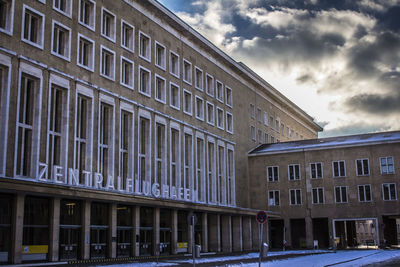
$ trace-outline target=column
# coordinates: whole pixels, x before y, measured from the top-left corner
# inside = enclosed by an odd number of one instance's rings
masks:
[[[259,251],[260,243],[260,229],[259,224],[256,220],[254,215],[254,217],[255,218],[251,219],[252,237],[252,250],[254,250]]]
[[[208,239],[209,251],[215,252],[219,252],[221,251],[220,228],[220,215],[218,214],[209,214],[208,216],[210,217],[209,224],[209,231]]]
[[[287,243],[287,246],[285,247],[292,247],[291,230],[290,219],[288,218],[284,218],[284,227],[286,228],[285,235]]]
[[[13,264],[17,264],[21,263],[22,251],[23,226],[24,214],[24,201],[25,196],[21,194],[17,194],[14,199],[14,207],[15,213],[13,214],[12,227],[12,240],[11,261]]]
[[[82,206],[82,234],[81,243],[82,241],[81,250],[81,255],[82,259],[89,259],[90,257],[90,227],[91,207],[91,202],[86,200],[87,201],[83,201]]]
[[[108,253],[107,253],[109,258],[116,258],[117,244],[117,204],[109,204],[108,206],[109,210],[108,214],[109,214],[109,220],[108,242]]]
[[[177,253],[177,248],[178,230],[178,211],[176,210],[172,210],[171,217],[171,254],[176,255]]]
[[[234,252],[238,252],[243,251],[243,246],[242,223],[242,216],[232,216],[232,234],[233,250]]]
[[[243,249],[244,251],[248,251],[252,250],[252,230],[251,217],[245,216],[246,217],[242,217],[242,239]]]
[[[60,211],[60,198],[55,198],[51,200],[50,209],[50,224],[49,235],[50,239],[49,254],[49,261],[58,261],[59,259],[59,239]]]
[[[231,216],[227,215],[223,215],[221,219],[222,225],[222,230],[221,228],[222,233],[221,238],[222,236],[222,251],[225,252],[232,252],[232,227]]]
[[[140,207],[138,206],[134,206],[133,208],[132,217],[133,231],[132,236],[133,234],[132,247],[132,252],[131,252],[133,256],[139,256],[140,250],[139,251],[140,233]]]
[[[201,216],[202,224],[202,244],[201,251],[204,252],[208,252],[208,216],[206,212],[202,213],[202,218]]]
[[[333,231],[332,218],[329,217],[328,220],[329,238],[330,236],[329,241],[329,246],[332,247],[334,246],[334,235]]]
[[[153,255],[154,255],[158,256],[160,252],[159,243],[160,245],[160,209],[159,207],[155,207],[153,211]]]
[[[308,216],[306,216],[305,219],[306,240],[306,244],[307,248],[313,248],[313,233],[312,218]]]

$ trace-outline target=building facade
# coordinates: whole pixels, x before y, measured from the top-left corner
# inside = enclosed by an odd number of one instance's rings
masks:
[[[386,245],[398,245],[398,227],[400,215],[400,208],[398,196],[399,191],[400,155],[400,132],[380,133],[328,138],[262,145],[249,153],[249,165],[251,181],[251,196],[258,196],[252,198],[252,207],[278,212],[282,217],[270,221],[272,247],[282,247],[284,239],[288,246],[295,248],[306,247],[310,248],[314,246],[314,240],[318,241],[318,247],[331,247],[335,238],[337,238],[339,248]]]
[[[260,143],[316,138],[321,129],[308,115],[244,65],[234,61],[156,1],[132,0],[107,1],[81,0],[1,0],[0,39],[0,143],[0,262],[16,263],[34,260],[48,261],[113,258],[190,252],[192,243],[200,244],[203,251],[239,251],[250,250],[258,246],[258,229],[252,225],[255,211],[250,203],[247,152]],[[198,219],[193,237],[186,217],[194,212]]]

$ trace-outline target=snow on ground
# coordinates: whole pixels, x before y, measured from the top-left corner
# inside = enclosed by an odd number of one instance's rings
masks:
[[[332,251],[316,250],[302,250],[300,251],[291,251],[271,252],[267,254],[270,256],[286,255],[295,254],[304,254],[305,256],[263,262],[261,266],[268,267],[293,266],[313,266],[317,267],[330,265],[334,264],[335,267],[359,267],[364,265],[386,261],[397,258],[400,259],[400,250],[365,250],[343,251],[337,251],[337,253],[333,253]],[[162,259],[159,263],[155,262],[135,262],[120,264],[108,265],[115,267],[126,267],[131,266],[135,267],[160,266],[176,266],[180,264],[187,264],[193,261],[190,259]],[[205,263],[214,262],[217,264],[223,264],[224,261],[228,261],[246,259],[253,259],[256,261],[258,258],[258,253],[250,253],[237,256],[212,257],[196,259],[196,263]],[[258,266],[258,261],[254,263],[249,263],[226,265],[223,266],[238,267],[254,267]],[[324,254],[312,255],[306,255],[312,253],[319,253],[322,252],[329,252]]]

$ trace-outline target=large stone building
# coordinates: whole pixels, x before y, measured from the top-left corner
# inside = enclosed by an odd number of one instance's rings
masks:
[[[49,261],[108,258],[179,253],[189,251],[193,242],[201,245],[203,251],[244,251],[258,246],[257,227],[251,227],[256,206],[250,202],[247,153],[259,143],[316,138],[321,129],[308,115],[244,65],[235,61],[154,0],[0,0],[0,214],[0,262],[16,263],[33,260]],[[193,241],[187,219],[189,212],[195,212],[198,218]]]
[[[400,221],[400,207],[398,198],[400,165],[400,132],[379,133],[288,142],[277,144],[263,144],[249,153],[249,167],[251,207],[280,213],[281,218],[271,220],[271,246],[281,248],[285,237],[286,245],[294,248],[313,247],[315,239],[320,247],[328,247],[333,245],[334,238],[339,238],[338,246],[342,248],[377,245],[398,245],[397,229]]]

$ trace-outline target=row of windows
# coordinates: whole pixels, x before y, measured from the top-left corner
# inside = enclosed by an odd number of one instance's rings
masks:
[[[89,186],[85,172],[99,172],[103,178],[96,188],[106,188],[106,177],[119,177],[124,181],[129,178],[139,179],[139,184],[145,181],[196,190],[198,201],[226,205],[235,205],[234,176],[234,147],[215,137],[193,129],[140,108],[136,117],[134,104],[121,101],[102,93],[96,98],[93,90],[77,83],[75,104],[70,103],[70,81],[51,73],[48,89],[42,85],[42,71],[21,61],[16,113],[16,130],[14,168],[14,175],[18,177],[36,178],[41,171],[43,166],[39,162],[40,127],[42,118],[47,118],[47,136],[45,161],[47,166],[45,176],[51,181],[55,181],[60,174],[59,166],[63,167],[65,178],[67,166],[79,171],[79,184]],[[11,87],[7,81],[9,67],[1,67],[1,95]],[[46,101],[42,96],[43,89],[49,91],[47,116],[40,115],[42,101]],[[68,142],[74,142],[74,159],[73,166],[68,166]],[[72,120],[75,126],[74,139],[68,138],[69,126]],[[75,106],[75,117],[70,119],[69,112],[71,106]],[[97,154],[97,167],[92,161]],[[97,134],[97,143],[94,142],[94,134]],[[6,110],[1,110],[2,114],[6,114]],[[3,129],[2,138],[6,136]],[[2,105],[3,109],[10,104]],[[98,129],[98,133],[94,133],[94,129]],[[1,103],[7,100],[2,98]]]
[[[261,144],[263,143],[263,131],[260,129],[257,130],[257,136],[256,133],[256,129],[254,126],[250,126],[251,138],[255,143],[256,139],[260,145]],[[271,134],[269,135],[266,131],[264,134],[264,143],[279,143],[280,141],[280,139],[276,138],[275,140],[275,136]]]
[[[384,183],[381,190],[382,200],[389,201],[393,201],[397,199],[396,183]],[[334,195],[335,203],[349,203],[348,186],[335,186],[334,189]],[[372,202],[372,192],[370,183],[365,185],[358,185],[358,202]],[[316,188],[312,188],[312,204],[325,204],[325,195],[323,186]],[[289,205],[302,205],[302,193],[301,189],[289,189]],[[268,206],[280,206],[280,190],[269,190],[268,193]]]
[[[379,158],[380,166],[380,173],[384,175],[389,174],[394,174],[394,165],[393,156],[383,157]],[[369,159],[358,159],[355,161],[356,165],[356,176],[369,176],[370,172]],[[339,161],[332,161],[332,177],[346,177],[346,173],[345,160]],[[313,179],[319,179],[323,178],[323,165],[320,161],[315,163],[310,163],[310,170],[309,177]],[[292,164],[288,166],[288,180],[300,180],[301,178],[300,164]],[[279,181],[279,166],[269,166],[266,168],[267,178],[267,182],[272,182]]]
[[[262,112],[260,108],[257,108],[257,114],[256,112],[254,104],[250,104],[250,119],[256,119],[257,117],[257,122],[260,124],[264,123],[264,126],[269,127],[282,135],[288,137],[286,139],[301,140],[305,138],[293,129],[288,126],[285,127],[285,125],[279,118],[275,119],[272,115],[268,117],[268,113],[265,111],[262,119]],[[255,128],[254,126],[251,126],[251,136],[253,141],[256,141]],[[259,143],[262,143],[262,131],[260,128],[258,131],[257,139]],[[266,136],[265,143],[269,143]],[[273,144],[275,140],[271,141]],[[272,139],[272,134],[271,137]]]

